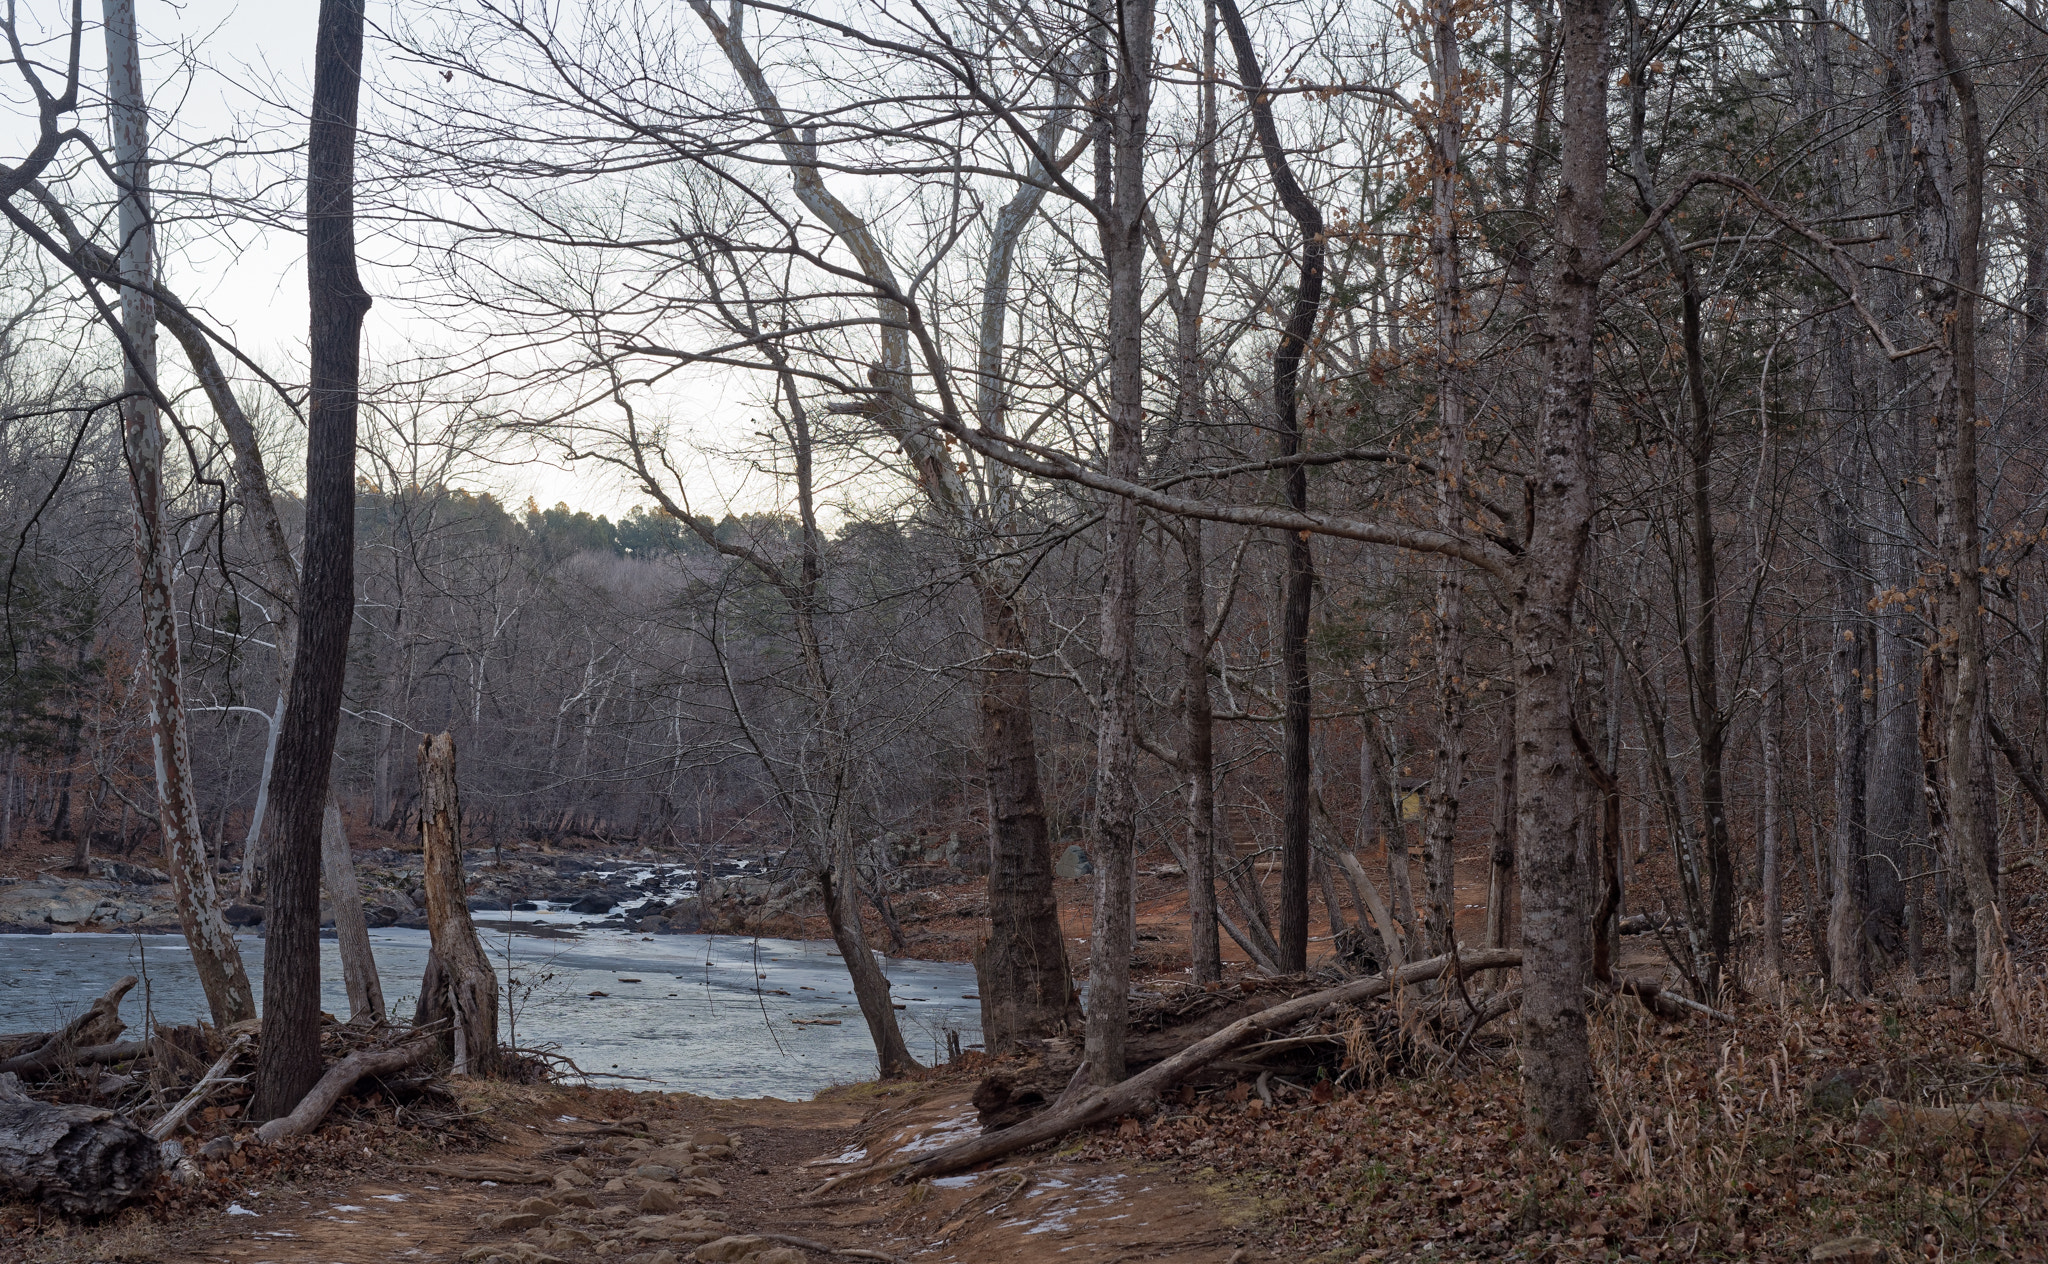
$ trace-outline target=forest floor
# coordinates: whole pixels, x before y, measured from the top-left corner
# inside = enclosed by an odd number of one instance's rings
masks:
[[[1997,1006],[1947,999],[1935,944],[1919,977],[1901,965],[1880,977],[1867,1003],[1832,1002],[1819,993],[1796,922],[1787,935],[1792,981],[1722,1002],[1733,1021],[1656,1018],[1630,997],[1597,997],[1590,1008],[1600,1129],[1583,1144],[1537,1153],[1527,1143],[1508,1018],[1446,1063],[1442,1043],[1357,1044],[1336,1079],[1311,1085],[1243,1080],[1173,1094],[1156,1110],[1024,1152],[985,1170],[913,1185],[849,1184],[812,1196],[851,1162],[942,1145],[971,1127],[973,1085],[995,1065],[976,1055],[901,1082],[840,1086],[807,1103],[516,1085],[459,1085],[459,1106],[424,1119],[376,1098],[348,1103],[316,1137],[209,1163],[206,1181],[96,1225],[74,1226],[0,1203],[0,1264],[218,1264],[592,1260],[653,1264],[690,1260],[699,1241],[763,1234],[933,1264],[1045,1261],[1356,1264],[1384,1260],[1807,1260],[1814,1246],[1858,1234],[1888,1246],[1890,1260],[2048,1260],[2048,1112],[2048,1070],[2048,986],[2030,980],[2003,988]],[[969,879],[897,898],[911,956],[959,961],[971,953],[984,887]],[[1140,882],[1140,942],[1150,986],[1185,969],[1184,881],[1154,872]],[[2034,971],[2047,947],[2040,874],[2024,873],[2011,890],[2017,961]],[[732,1150],[670,1182],[633,1174],[647,1150],[709,1140]],[[1062,912],[1076,964],[1086,961],[1087,882],[1060,882]],[[1656,972],[1667,963],[1651,935],[1626,938],[1622,973]],[[1907,1103],[1926,1126],[1884,1126],[1886,1103]],[[247,1137],[230,1113],[202,1119],[202,1134]],[[534,1182],[469,1180],[510,1166],[529,1168]],[[1483,883],[1483,855],[1460,863],[1461,889]],[[777,1264],[828,1259],[793,1245]],[[1988,1102],[2014,1114],[1991,1117],[1955,1109]],[[1466,907],[1460,932],[1476,941],[1478,909]],[[555,1176],[571,1160],[588,1179]]]
[[[239,1151],[236,1167],[215,1163],[201,1190],[88,1227],[1,1219],[0,1261],[44,1264],[159,1262],[163,1264],[422,1264],[499,1257],[506,1261],[613,1259],[643,1264],[690,1258],[698,1244],[730,1236],[773,1235],[943,1264],[1058,1259],[1206,1264],[1286,1259],[1258,1245],[1257,1200],[1175,1175],[1160,1164],[1073,1151],[1042,1155],[998,1170],[901,1188],[882,1182],[807,1200],[853,1153],[871,1159],[952,1139],[972,1117],[971,1078],[941,1076],[891,1086],[857,1085],[829,1091],[808,1102],[714,1100],[687,1095],[481,1085],[459,1089],[464,1106],[490,1122],[455,1130],[473,1144],[436,1145],[434,1135],[393,1125],[389,1107],[365,1106],[309,1143]],[[631,1174],[648,1153],[709,1138],[733,1151],[675,1180],[642,1180]],[[798,1247],[793,1260],[825,1259]],[[581,1174],[555,1180],[571,1161]]]
[[[385,1101],[350,1102],[316,1137],[209,1163],[205,1183],[89,1227],[38,1218],[23,1205],[0,1206],[0,1260],[8,1264],[417,1264],[604,1260],[636,1264],[689,1260],[698,1243],[753,1234],[936,1264],[1044,1261],[1349,1264],[1385,1260],[1807,1260],[1815,1245],[1859,1233],[1891,1247],[1890,1260],[2048,1260],[2048,1144],[1996,1127],[1873,1133],[1868,1103],[2002,1101],[2048,1108],[2048,1060],[1993,1033],[1989,1013],[1931,996],[1857,1005],[1816,1004],[1796,991],[1733,1004],[1735,1023],[1659,1021],[1631,1000],[1596,1003],[1593,1030],[1601,1130],[1585,1143],[1537,1154],[1527,1147],[1512,1056],[1497,1043],[1458,1066],[1357,1066],[1334,1093],[1275,1083],[1270,1103],[1237,1085],[1171,1096],[1154,1115],[1107,1124],[960,1176],[898,1187],[884,1180],[817,1191],[852,1165],[942,1145],[972,1127],[971,1092],[984,1060],[892,1083],[842,1086],[805,1103],[498,1084],[464,1084],[442,1117],[404,1119]],[[689,1144],[722,1146],[674,1177],[634,1169]],[[2023,1028],[2048,1030],[2048,1005],[2040,992],[2012,994]],[[794,1247],[755,1264],[820,1264],[829,1257]],[[246,1136],[216,1111],[200,1132]]]

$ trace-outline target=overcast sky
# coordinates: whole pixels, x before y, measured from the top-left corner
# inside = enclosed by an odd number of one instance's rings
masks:
[[[160,163],[201,142],[233,134],[251,148],[302,144],[304,123],[295,117],[309,96],[318,0],[137,0],[137,18],[144,49],[144,75],[159,128],[152,145]],[[193,224],[167,225],[164,270],[168,286],[203,311],[247,354],[289,380],[302,380],[307,322],[302,238],[295,225],[269,228],[243,222],[204,230]],[[615,515],[644,500],[601,469],[563,469],[549,460],[479,468],[466,482],[496,491],[515,504],[534,497]],[[403,270],[379,265],[381,247],[374,225],[365,223],[360,244],[365,284],[376,300],[365,329],[365,370],[433,348],[436,333],[406,310]],[[79,120],[91,133],[102,134],[105,49],[97,23],[99,4],[87,0],[89,30],[81,53],[87,103]],[[60,32],[70,7],[61,0],[21,0],[23,27],[43,23],[42,60],[60,76],[64,50]],[[0,156],[20,156],[33,118],[14,82],[0,111]],[[303,192],[296,178],[271,190],[269,200],[297,212]],[[368,78],[390,68],[373,35],[366,54]],[[202,187],[203,177],[162,170],[158,184]],[[244,188],[263,167],[241,161],[227,179]],[[372,26],[389,10],[387,2],[369,0]],[[703,487],[707,510],[720,499]],[[279,468],[282,480],[297,483],[294,471]]]

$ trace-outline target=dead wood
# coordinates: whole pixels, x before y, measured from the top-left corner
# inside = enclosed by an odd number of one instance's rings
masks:
[[[751,1235],[764,1239],[819,1254],[882,1261],[886,1264],[905,1264],[900,1258],[883,1252],[864,1248],[841,1248],[793,1235],[762,1232]]]
[[[221,1058],[214,1063],[187,1094],[149,1129],[149,1136],[159,1142],[168,1139],[194,1108],[216,1089],[230,1082],[226,1075],[227,1070],[249,1045],[252,1038],[246,1033],[235,1038]]]
[[[1258,991],[1247,994],[1234,988],[1212,992],[1199,988],[1171,990],[1162,995],[1133,1000],[1126,1052],[1126,1069],[1135,1072],[1171,1056],[1237,1020],[1308,991],[1300,977],[1259,979],[1251,985]],[[1021,1066],[1007,1066],[988,1075],[977,1085],[972,1099],[984,1130],[1000,1130],[1062,1102],[1076,1099],[1088,1088],[1077,1042],[1055,1039],[1036,1043],[1040,1057]]]
[[[480,1160],[462,1165],[440,1164],[424,1164],[410,1165],[411,1170],[452,1179],[503,1184],[550,1184],[553,1179],[552,1172],[513,1164]]]
[[[0,1062],[0,1073],[12,1073],[29,1078],[40,1078],[73,1066],[106,1065],[132,1060],[148,1053],[150,1048],[148,1041],[125,1041],[79,1048],[61,1046],[45,1049],[33,1054],[23,1055]]]
[[[1635,996],[1654,1014],[1668,1019],[1686,1017],[1689,1010],[1733,1026],[1736,1021],[1734,1016],[1661,987],[1655,980],[1639,978],[1624,978],[1616,984],[1619,991]]]
[[[1261,1034],[1280,1030],[1332,1006],[1362,1002],[1400,987],[1444,977],[1520,965],[1521,953],[1516,950],[1492,950],[1481,953],[1439,956],[1384,975],[1361,979],[1281,1003],[1243,1018],[1118,1084],[1090,1091],[1079,1100],[1042,1113],[1007,1129],[955,1143],[917,1160],[902,1164],[893,1177],[898,1183],[957,1172],[1090,1125],[1127,1114],[1155,1099],[1159,1094]]]
[[[79,1050],[111,1044],[126,1028],[118,1013],[122,999],[138,982],[137,976],[123,976],[85,1011],[57,1031],[48,1033],[31,1033],[0,1038],[12,1047],[7,1058],[0,1062],[0,1072],[27,1075],[43,1074],[65,1064],[66,1056]]]
[[[440,1048],[456,1075],[492,1075],[499,1070],[497,977],[469,915],[462,863],[461,819],[454,743],[449,733],[423,738],[419,752],[421,787],[420,828],[430,951],[415,1016],[415,1027],[428,1027],[445,1018],[449,1022],[439,1035]]]
[[[363,1077],[394,1073],[425,1059],[434,1048],[430,1041],[415,1039],[398,1045],[352,1053],[328,1070],[289,1114],[263,1124],[255,1134],[258,1141],[268,1144],[312,1130],[321,1122],[340,1098]]]
[[[0,1074],[0,1185],[63,1213],[96,1215],[111,1212],[143,1192],[159,1171],[162,1162],[157,1144],[128,1118],[111,1110],[80,1105],[51,1105],[27,1097],[14,1074]]]
[[[1934,1157],[1958,1146],[1974,1146],[1996,1162],[2016,1164],[2048,1139],[2048,1111],[2025,1103],[1989,1101],[1960,1106],[1924,1106],[1880,1097],[1865,1104],[1858,1115],[1855,1139],[1859,1145],[1872,1146],[1884,1141]]]

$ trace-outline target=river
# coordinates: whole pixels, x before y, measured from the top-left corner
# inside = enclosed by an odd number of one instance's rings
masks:
[[[829,1085],[874,1078],[875,1052],[836,950],[826,942],[687,935],[645,937],[611,929],[571,931],[550,926],[547,939],[480,926],[484,945],[499,967],[502,1033],[509,1043],[564,1054],[598,1084],[685,1091],[716,1097],[806,1098]],[[178,1025],[206,1018],[207,1010],[183,937],[76,934],[0,935],[0,1032],[44,1030],[60,1025],[126,973],[146,978],[122,1004],[132,1034],[141,1030],[145,1008],[158,1024]],[[964,1048],[980,1041],[974,973],[970,965],[884,959],[911,1053],[925,1059],[944,1057],[947,1030],[958,1031]],[[410,1020],[428,950],[427,931],[392,928],[370,932],[387,1003],[394,1018]],[[334,941],[323,940],[322,1008],[340,1017],[348,1014]],[[239,942],[260,1002],[262,939],[244,935]],[[521,921],[556,921],[517,913]]]

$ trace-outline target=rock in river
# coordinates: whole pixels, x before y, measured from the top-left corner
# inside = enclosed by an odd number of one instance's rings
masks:
[[[110,929],[144,923],[175,921],[176,910],[166,891],[154,884],[137,888],[108,880],[78,880],[47,876],[0,887],[0,924],[63,929]]]

